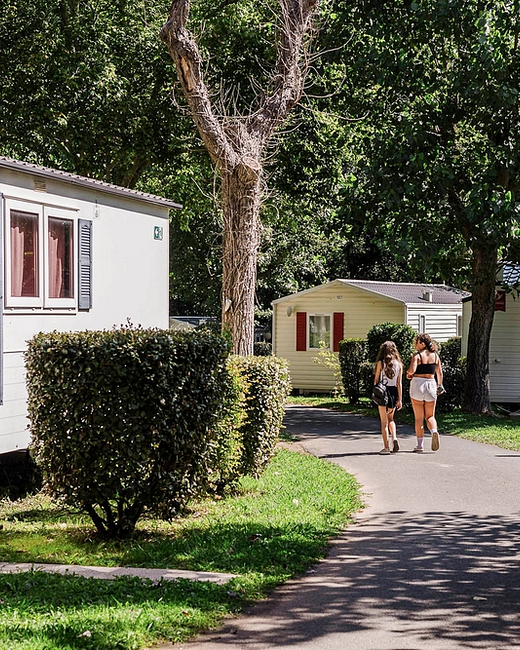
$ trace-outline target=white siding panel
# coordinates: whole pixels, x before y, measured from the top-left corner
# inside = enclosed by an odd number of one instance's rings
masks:
[[[414,330],[419,331],[419,319],[421,315],[425,316],[426,324],[426,331],[435,341],[442,342],[457,335],[457,320],[458,316],[462,315],[462,305],[430,305],[426,304],[423,306],[409,306],[408,311],[407,322]]]
[[[520,404],[520,300],[516,300],[510,295],[506,295],[506,312],[495,312],[489,350],[490,368],[490,391],[491,401]]]
[[[296,389],[320,392],[331,392],[335,385],[332,371],[313,362],[318,351],[296,352],[296,312],[332,314],[336,312],[344,312],[344,338],[364,338],[373,325],[385,322],[404,323],[404,306],[397,302],[371,294],[353,287],[326,285],[323,289],[311,292],[274,305],[275,312],[274,321],[274,354],[289,361],[292,385]],[[286,310],[291,307],[292,312],[289,317]]]
[[[1,408],[0,453],[13,450],[26,448],[29,441],[29,436],[27,414],[24,361],[21,353],[14,354],[5,353],[4,358],[4,403]]]

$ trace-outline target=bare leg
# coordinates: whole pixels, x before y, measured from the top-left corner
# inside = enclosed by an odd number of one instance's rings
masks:
[[[388,419],[386,410],[386,406],[378,406],[379,413],[381,426],[381,432],[383,440],[384,448],[389,450],[388,427]]]
[[[388,428],[389,433],[392,439],[392,440],[396,438],[396,424],[394,419],[395,413],[395,409],[392,409],[387,412]]]
[[[415,432],[418,439],[423,438],[424,434],[425,402],[416,400],[411,398],[414,414],[415,422]]]
[[[427,425],[430,431],[437,431],[437,422],[435,416],[435,411],[436,401],[431,401],[429,402],[424,402],[424,413]]]

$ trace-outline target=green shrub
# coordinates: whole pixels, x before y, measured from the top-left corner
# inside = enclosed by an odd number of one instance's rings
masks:
[[[374,381],[375,369],[375,363],[367,361],[364,361],[360,366],[360,395],[366,397],[370,398],[372,393],[372,389]]]
[[[381,344],[388,340],[394,342],[402,358],[405,369],[406,370],[414,351],[414,343],[417,332],[410,326],[403,324],[398,324],[387,322],[372,327],[367,334],[367,359],[375,363]]]
[[[242,378],[245,395],[244,406],[246,416],[242,426],[243,442],[242,473],[257,476],[264,469],[274,453],[284,415],[284,405],[291,390],[290,380],[287,362],[274,356],[268,357],[233,357],[230,361],[230,367]]]
[[[332,372],[335,383],[333,393],[334,397],[339,397],[345,394],[342,378],[341,368],[338,354],[331,350],[324,341],[320,341],[319,345],[320,347],[319,351],[313,359],[313,363],[324,366]]]
[[[439,356],[443,365],[454,367],[456,367],[461,356],[461,337],[451,337],[451,338],[439,345]]]
[[[366,361],[367,355],[367,351],[366,340],[359,338],[340,340],[339,347],[339,359],[342,381],[345,393],[348,397],[351,403],[358,403],[359,397],[363,394],[361,370],[361,364]]]
[[[246,417],[245,406],[245,394],[244,379],[230,357],[228,363],[228,382],[222,396],[223,401],[220,419],[216,424],[214,433],[208,447],[207,464],[207,474],[202,485],[204,491],[221,495],[234,490],[242,474],[242,462],[244,450],[243,443],[243,432],[242,428]]]
[[[253,346],[253,354],[256,356],[272,356],[272,344],[269,342],[255,342]]]
[[[438,410],[445,412],[461,406],[463,398],[466,373],[466,358],[461,356],[461,337],[453,337],[440,345],[439,355],[441,360],[443,371],[443,384],[446,392],[438,397]]]
[[[198,489],[206,469],[209,442],[217,433],[216,424],[222,412],[229,380],[226,364],[229,353],[229,342],[220,335],[207,332],[122,328],[111,331],[39,334],[30,341],[26,355],[29,417],[36,455],[48,486],[71,506],[80,508],[90,515],[100,533],[110,537],[127,537],[146,508],[166,518],[175,515]]]

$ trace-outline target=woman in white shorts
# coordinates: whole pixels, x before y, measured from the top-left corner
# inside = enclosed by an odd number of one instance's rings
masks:
[[[423,452],[424,424],[425,419],[432,436],[431,447],[432,451],[438,451],[440,444],[437,428],[437,422],[435,418],[435,408],[437,395],[445,390],[442,386],[443,378],[442,368],[436,345],[428,334],[423,333],[416,336],[415,343],[416,352],[413,356],[406,377],[411,380],[410,389],[410,396],[414,412],[417,443],[414,452]]]

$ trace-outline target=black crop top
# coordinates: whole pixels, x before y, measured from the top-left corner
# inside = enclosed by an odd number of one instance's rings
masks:
[[[436,357],[436,361],[433,363],[427,363],[429,364],[422,363],[422,358],[421,353],[418,353],[421,361],[417,366],[414,374],[416,375],[431,374],[435,374],[436,369],[437,365],[437,354]]]

